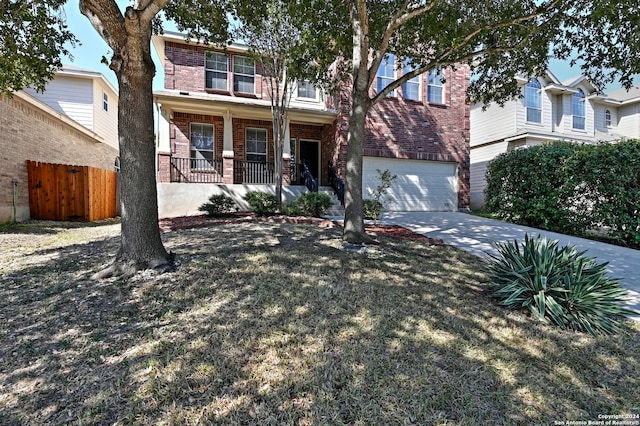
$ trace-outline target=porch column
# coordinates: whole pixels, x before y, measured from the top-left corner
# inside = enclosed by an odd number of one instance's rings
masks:
[[[233,118],[231,113],[228,110],[223,116],[224,121],[223,142],[223,151],[222,155],[223,159],[223,182],[226,184],[234,184],[234,161],[233,138],[233,129],[232,124]]]
[[[287,121],[285,131],[283,153],[283,185],[287,186],[291,184],[290,165],[291,161],[290,136],[290,122],[287,118]]]
[[[156,103],[156,107],[158,112],[158,122],[156,146],[157,158],[157,182],[170,182],[170,167],[171,151],[170,128],[170,112],[159,103]]]

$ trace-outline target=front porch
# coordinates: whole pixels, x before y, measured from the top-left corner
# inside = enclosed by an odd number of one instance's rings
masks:
[[[170,171],[169,182],[178,183],[207,183],[230,184],[276,184],[275,164],[257,161],[239,160],[228,158],[212,160],[175,157],[169,157]],[[296,185],[304,183],[304,178],[300,172],[304,167],[300,164],[291,164],[290,160],[286,159],[283,162],[283,185]]]

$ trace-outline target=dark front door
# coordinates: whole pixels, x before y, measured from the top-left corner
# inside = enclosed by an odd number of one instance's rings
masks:
[[[314,177],[319,181],[320,175],[320,171],[319,146],[319,142],[315,141],[308,141],[300,140],[300,162],[305,163]]]

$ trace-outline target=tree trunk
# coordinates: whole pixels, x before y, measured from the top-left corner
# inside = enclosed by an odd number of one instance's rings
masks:
[[[345,215],[343,240],[353,244],[361,244],[368,241],[364,228],[362,189],[362,178],[363,156],[366,117],[369,107],[368,91],[362,92],[357,89],[357,84],[354,83],[347,144],[345,198]]]
[[[119,85],[118,129],[121,167],[120,175],[121,191],[121,245],[114,262],[109,268],[96,274],[96,279],[114,275],[129,275],[138,270],[171,265],[171,258],[165,249],[161,240],[158,219],[155,161],[155,153],[152,81],[155,71],[150,52],[150,30],[138,27],[136,33],[129,32],[126,43],[119,52],[115,51],[112,59],[111,68],[115,71]]]
[[[352,59],[353,69],[352,73],[353,77],[352,100],[347,141],[347,148],[345,190],[345,213],[343,239],[347,242],[353,244],[360,244],[371,241],[365,234],[364,225],[362,191],[362,172],[366,118],[368,111],[371,106],[368,61],[369,48],[368,37],[368,24],[365,0],[353,1],[351,8],[351,16],[353,32],[353,55]]]

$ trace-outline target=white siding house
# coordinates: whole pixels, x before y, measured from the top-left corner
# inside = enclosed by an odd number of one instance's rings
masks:
[[[54,79],[48,82],[43,94],[27,87],[24,91],[57,111],[65,115],[101,137],[106,144],[118,150],[117,124],[118,102],[118,92],[101,73],[65,65],[62,70],[58,71]]]
[[[501,153],[520,148],[541,144],[549,141],[564,140],[582,143],[593,143],[640,137],[640,88],[635,88],[628,92],[620,91],[607,96],[603,94],[585,77],[581,76],[561,82],[549,71],[545,75],[530,79],[518,77],[517,81],[522,87],[522,98],[507,102],[504,106],[475,104],[471,108],[470,115],[471,209],[478,209],[484,205],[485,174],[488,162]]]

